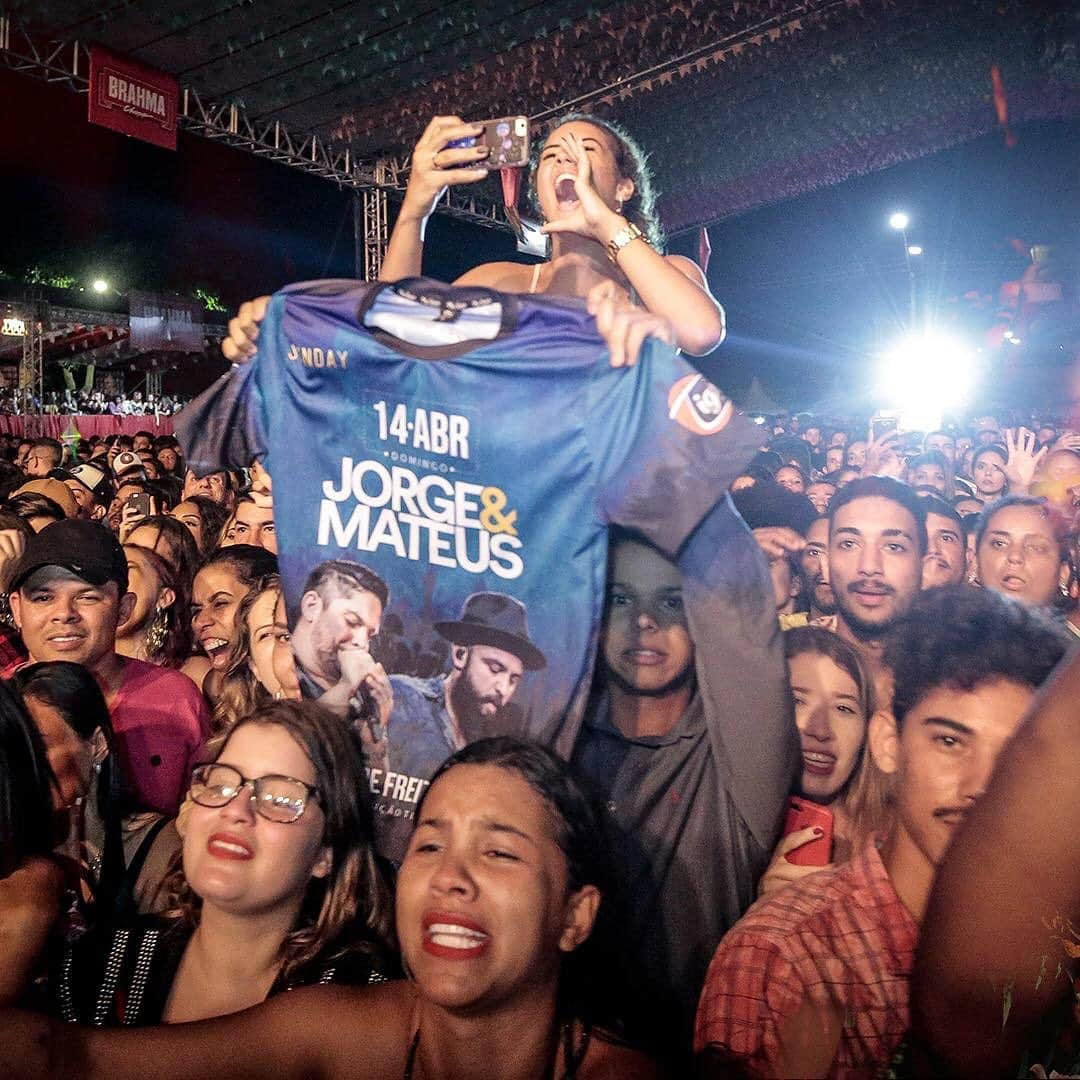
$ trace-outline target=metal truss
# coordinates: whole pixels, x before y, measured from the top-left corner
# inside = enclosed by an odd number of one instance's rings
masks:
[[[358,161],[350,148],[336,149],[314,134],[299,135],[277,120],[254,121],[237,105],[206,100],[191,86],[181,86],[178,105],[179,123],[186,130],[332,181],[341,187],[367,193],[381,190],[384,221],[387,193],[404,193],[408,170],[408,158],[383,158],[373,161]],[[0,61],[8,67],[51,83],[61,83],[74,92],[86,94],[89,87],[89,45],[82,41],[55,42],[33,35],[10,17],[0,15]],[[483,198],[455,196],[442,203],[438,211],[488,227],[508,229],[499,204]]]
[[[43,389],[43,343],[42,326],[37,312],[33,312],[26,322],[25,333],[23,339],[23,352],[19,368],[18,389],[23,398],[29,397],[38,402],[42,401]]]

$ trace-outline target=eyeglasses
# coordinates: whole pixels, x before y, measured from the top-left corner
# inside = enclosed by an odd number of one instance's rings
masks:
[[[220,808],[232,802],[245,787],[250,787],[255,812],[269,821],[280,823],[294,823],[304,814],[309,798],[319,802],[320,796],[317,788],[297,779],[281,775],[267,775],[256,779],[245,778],[236,768],[224,764],[214,763],[196,767],[193,771],[189,793],[192,800],[198,805],[211,808]]]

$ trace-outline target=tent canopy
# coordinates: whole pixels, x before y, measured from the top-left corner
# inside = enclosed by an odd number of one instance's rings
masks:
[[[313,134],[361,159],[404,157],[431,115],[452,112],[474,119],[521,113],[547,120],[574,104],[621,122],[648,149],[662,196],[660,210],[670,231],[679,231],[930,152],[992,130],[1006,118],[1012,123],[1080,114],[1080,9],[1046,0],[1001,0],[994,4],[955,0],[662,0],[381,0],[370,4],[319,0],[186,0],[184,4],[121,0],[24,0],[7,8],[28,30],[55,40],[94,41],[168,72],[209,100],[239,104],[251,119],[278,119],[296,132]],[[1006,94],[995,102],[990,75],[996,65]]]

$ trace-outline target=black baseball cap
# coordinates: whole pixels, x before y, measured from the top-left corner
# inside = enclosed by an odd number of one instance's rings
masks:
[[[74,519],[52,523],[27,540],[26,546],[10,580],[9,591],[15,592],[32,573],[46,566],[59,566],[91,584],[100,587],[111,581],[117,582],[121,595],[127,591],[128,573],[126,556],[117,538],[107,529],[96,522]]]

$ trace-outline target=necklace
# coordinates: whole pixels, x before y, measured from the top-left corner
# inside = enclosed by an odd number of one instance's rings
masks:
[[[575,1047],[573,1041],[573,1023],[565,1020],[561,1025],[553,1057],[544,1075],[555,1080],[555,1069],[558,1057],[558,1048],[561,1041],[565,1065],[561,1080],[575,1080],[578,1067],[584,1059],[589,1044],[589,1033],[587,1028],[583,1029],[580,1043]],[[414,1070],[419,1051],[421,1031],[418,1027],[410,1043],[404,1072],[402,1080],[414,1080]]]

